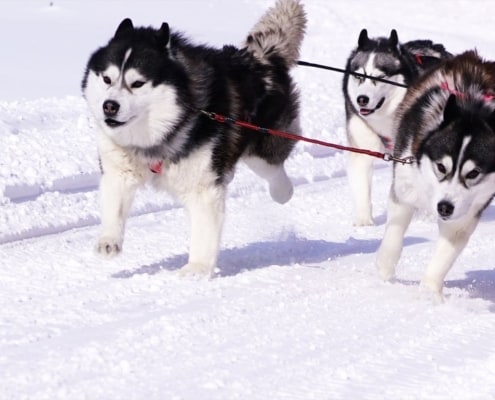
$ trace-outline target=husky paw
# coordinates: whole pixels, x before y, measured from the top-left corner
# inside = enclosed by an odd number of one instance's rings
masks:
[[[394,264],[390,262],[389,257],[383,255],[383,254],[379,249],[375,263],[378,273],[380,277],[383,281],[390,281],[394,278],[395,274],[395,268]]]
[[[292,183],[287,175],[285,174],[278,179],[271,181],[269,187],[270,194],[273,200],[280,204],[284,204],[289,201],[292,197],[294,191]]]
[[[395,274],[394,268],[389,268],[391,267],[381,265],[377,265],[377,269],[380,277],[383,281],[390,281],[394,278]]]
[[[195,277],[199,278],[204,277],[211,277],[212,272],[212,268],[206,264],[198,263],[188,263],[181,268],[180,267],[179,274],[180,276]]]
[[[419,286],[419,297],[420,299],[431,303],[436,305],[443,304],[445,300],[441,288],[436,287],[436,285],[423,280]]]
[[[372,217],[356,217],[354,221],[353,225],[357,227],[364,226],[373,226],[374,224]]]
[[[122,241],[118,240],[108,237],[103,237],[99,239],[99,240],[96,246],[96,252],[104,256],[109,258],[113,257],[117,255],[121,252],[122,248]]]

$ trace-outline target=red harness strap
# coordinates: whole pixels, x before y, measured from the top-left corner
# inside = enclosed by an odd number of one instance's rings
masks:
[[[201,112],[213,120],[222,123],[229,123],[248,129],[262,133],[273,135],[296,141],[302,141],[323,146],[337,149],[372,156],[387,161],[396,161],[405,164],[410,164],[414,162],[413,157],[407,157],[403,159],[394,157],[391,153],[385,153],[341,145],[327,142],[294,134],[288,132],[265,128],[243,121],[241,121],[215,113],[202,110],[199,112]]]
[[[445,81],[441,83],[441,89],[447,91],[451,94],[457,97],[461,98],[465,98],[466,94],[455,89],[450,88],[447,82]],[[483,92],[482,97],[484,101],[490,101],[495,99],[495,94],[488,93],[484,93]]]

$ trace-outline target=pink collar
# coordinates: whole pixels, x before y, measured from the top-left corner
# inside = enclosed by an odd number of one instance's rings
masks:
[[[455,97],[463,98],[465,97],[465,93],[459,92],[459,91],[455,89],[451,89],[446,81],[445,81],[441,83],[441,86],[442,90],[446,90],[451,94],[457,96]],[[490,101],[495,99],[495,94],[484,93],[483,92],[482,97],[484,101]]]
[[[154,161],[149,163],[149,167],[150,171],[156,174],[161,174],[162,172],[163,161],[161,160],[157,161]]]

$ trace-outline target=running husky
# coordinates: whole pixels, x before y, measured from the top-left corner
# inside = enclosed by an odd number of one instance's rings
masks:
[[[404,234],[416,208],[424,208],[435,212],[438,216],[439,236],[434,254],[426,270],[421,284],[441,299],[443,280],[468,241],[477,224],[482,213],[495,195],[495,62],[484,62],[473,50],[456,57],[426,75],[411,86],[398,111],[397,136],[394,155],[401,158],[413,157],[415,162],[411,164],[394,163],[394,178],[390,194],[385,234],[377,255],[377,267],[382,277],[387,280],[392,277],[401,253]]]
[[[345,101],[348,143],[353,147],[377,151],[383,151],[392,148],[394,140],[393,122],[396,110],[406,92],[406,88],[356,76],[345,73],[343,83]],[[346,70],[385,79],[407,87],[426,71],[451,55],[439,44],[435,44],[428,40],[417,40],[400,44],[396,30],[392,30],[389,38],[370,39],[365,28],[359,34],[358,45],[351,53],[347,62]],[[370,156],[351,153],[348,162],[348,177],[356,211],[354,222],[355,226],[373,225],[371,201],[371,185],[373,160]]]
[[[249,33],[242,47],[226,46],[220,49],[194,45],[181,34],[174,31],[164,22],[159,29],[135,27],[130,19],[123,19],[111,41],[91,54],[82,83],[82,91],[99,129],[98,148],[102,175],[100,184],[102,232],[96,250],[106,256],[114,256],[122,251],[125,224],[136,190],[146,183],[170,192],[185,205],[191,219],[191,236],[188,262],[181,271],[188,274],[212,275],[216,264],[225,210],[226,187],[233,177],[236,163],[240,158],[260,176],[268,181],[271,198],[280,203],[288,202],[294,190],[283,166],[294,145],[294,141],[244,130],[232,124],[220,124],[197,110],[203,110],[250,121],[255,124],[300,134],[298,93],[288,71],[297,61],[306,26],[306,15],[299,0],[279,0],[274,7],[270,8]]]

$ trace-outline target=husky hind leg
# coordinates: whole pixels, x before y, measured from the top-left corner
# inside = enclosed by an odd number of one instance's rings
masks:
[[[224,185],[212,185],[188,194],[184,199],[185,206],[189,214],[191,226],[190,239],[190,246],[188,263],[180,269],[180,275],[206,276],[212,277],[216,264],[219,251],[221,235],[225,214],[225,203],[226,191]]]
[[[293,194],[293,187],[292,183],[287,175],[283,164],[271,164],[259,157],[245,157],[243,160],[249,168],[259,176],[267,181],[269,185],[269,191],[273,200],[281,204],[288,202],[291,198]]]
[[[292,198],[293,192],[293,185],[285,170],[284,163],[295,144],[295,142],[279,137],[269,135],[265,136],[260,136],[258,140],[253,143],[250,149],[242,159],[248,167],[259,176],[267,181],[269,185],[269,191],[273,200],[281,204],[288,202]],[[291,125],[290,129],[294,129],[293,132],[299,134],[300,130],[297,118]]]
[[[263,82],[266,92],[265,98],[257,105],[257,111],[254,120],[259,125],[288,131],[297,134],[301,132],[298,117],[298,93],[293,84],[288,73],[288,69],[296,64],[304,35],[307,21],[306,14],[300,0],[278,0],[260,19],[250,31],[244,45],[251,54],[262,64],[267,67]],[[267,180],[272,198],[279,203],[286,203],[293,195],[293,186],[284,168],[284,163],[294,146],[294,142],[287,139],[266,134],[262,134],[259,138],[251,140],[243,157],[246,164],[259,176]]]
[[[295,141],[280,137],[264,134],[253,142],[243,158],[243,160],[248,167],[259,176],[267,181],[269,185],[269,191],[273,200],[281,204],[288,202],[292,198],[293,192],[293,185],[285,170],[284,163],[290,154],[295,145]],[[281,128],[297,135],[301,135],[301,129],[298,117],[294,117],[291,123],[288,123],[286,128]]]

